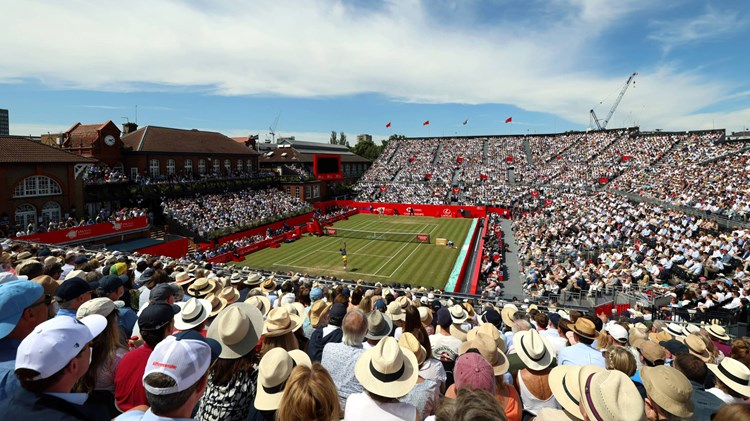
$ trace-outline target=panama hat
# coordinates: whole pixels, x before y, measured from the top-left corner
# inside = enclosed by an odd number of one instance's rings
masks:
[[[502,308],[501,313],[501,317],[503,322],[506,326],[510,328],[514,324],[513,317],[518,310],[516,306],[512,304],[507,304]]]
[[[420,320],[423,327],[431,326],[433,319],[432,311],[429,308],[421,306],[417,308],[420,316]]]
[[[267,337],[274,337],[298,330],[302,324],[302,319],[298,316],[294,314],[290,314],[286,308],[282,307],[278,308],[275,308],[269,312],[263,328],[263,335]]]
[[[222,288],[219,294],[220,297],[225,299],[229,305],[238,301],[240,297],[239,291],[234,287],[228,286],[223,288]]]
[[[255,296],[250,296],[246,298],[245,303],[251,304],[257,307],[264,318],[267,315],[271,308],[271,304],[269,299],[264,295],[253,295]]]
[[[361,354],[355,365],[355,376],[365,390],[371,393],[388,398],[399,398],[409,393],[417,382],[419,372],[417,358],[413,353],[403,351],[394,338],[386,337],[379,341],[377,345]]]
[[[203,298],[212,293],[216,287],[216,281],[213,279],[207,278],[198,278],[189,286],[187,291],[189,295],[198,298]]]
[[[712,361],[711,355],[708,351],[705,343],[701,337],[694,333],[688,335],[684,342],[688,349],[689,353],[701,359],[703,362],[708,363]]]
[[[642,421],[644,412],[644,401],[632,380],[624,373],[618,370],[607,370],[601,371],[599,367],[585,366],[580,369],[578,381],[581,394],[581,413],[585,412],[588,419],[604,421]]]
[[[750,397],[750,369],[739,361],[730,357],[724,357],[718,365],[714,364],[706,364],[709,370],[713,373],[729,388],[739,394],[746,397]]]
[[[229,279],[231,284],[237,284],[242,282],[242,276],[240,272],[233,272]]]
[[[398,341],[400,347],[407,350],[415,355],[418,365],[420,365],[425,361],[427,353],[425,349],[411,332],[407,332],[402,335]]]
[[[685,375],[677,369],[666,366],[661,366],[651,367],[645,366],[641,368],[640,375],[648,396],[652,401],[669,413],[677,416],[681,418],[689,418],[693,416],[694,410],[694,404],[691,398],[693,390],[691,383]]]
[[[196,264],[194,263],[190,263],[187,268],[186,271],[189,272],[195,272],[197,269],[198,268]]]
[[[662,328],[663,330],[664,331],[675,337],[680,337],[684,336],[684,331],[683,327],[678,324],[674,323],[669,323],[667,326]]]
[[[181,302],[177,303],[181,310],[181,311],[174,316],[174,328],[181,331],[189,330],[203,323],[210,315],[212,311],[212,307],[210,301],[203,299],[191,298],[186,302]]]
[[[684,335],[687,336],[694,333],[699,333],[700,331],[700,327],[696,325],[692,324],[687,324],[683,327]]]
[[[262,276],[258,273],[251,273],[243,283],[248,286],[257,286],[260,284]]]
[[[467,341],[474,340],[477,334],[481,333],[491,337],[495,340],[498,348],[499,348],[504,352],[506,351],[506,347],[505,340],[498,329],[493,325],[489,323],[486,323],[472,329],[467,332]]]
[[[450,307],[449,309],[451,317],[453,323],[456,324],[462,323],[467,320],[468,314],[464,307],[458,304]]]
[[[562,365],[555,367],[550,371],[548,379],[550,388],[555,398],[561,406],[565,410],[579,419],[583,419],[579,409],[581,397],[581,391],[579,387],[579,375],[583,366]],[[594,367],[599,371],[605,371],[604,367]]]
[[[175,272],[174,275],[175,283],[180,286],[191,283],[194,279],[195,278],[192,278],[188,272]]]
[[[405,315],[403,311],[398,302],[394,301],[388,304],[386,312],[390,318],[394,321],[401,321],[405,319]]]
[[[531,329],[532,330],[518,332],[513,335],[513,345],[517,354],[526,367],[532,370],[539,371],[546,369],[552,364],[553,360],[552,348],[549,342],[539,334],[537,330]]]
[[[312,305],[308,316],[310,320],[311,327],[317,328],[320,323],[320,320],[327,314],[332,305],[322,300],[316,300]]]
[[[402,310],[406,310],[406,309],[411,303],[407,296],[399,296],[396,300],[399,304]]]
[[[391,321],[389,316],[379,311],[372,311],[367,318],[368,329],[365,338],[372,340],[379,340],[387,336],[389,336],[393,328],[393,322]]]
[[[599,334],[596,330],[594,322],[588,319],[583,317],[579,317],[574,324],[570,324],[569,326],[572,331],[582,337],[590,339],[596,339]]]
[[[494,339],[479,332],[473,340],[462,343],[459,348],[459,355],[463,355],[471,349],[477,349],[479,352],[493,368],[494,373],[496,376],[505,374],[508,370],[509,364],[508,359],[499,347],[498,348]]]
[[[283,305],[287,310],[291,314],[298,315],[300,319],[304,320],[306,313],[305,308],[303,304],[298,302],[294,302],[290,303],[284,303]]]
[[[674,339],[672,338],[674,337],[665,330],[661,330],[663,331],[655,332],[651,332],[648,336],[650,341],[652,341],[656,343],[659,343],[664,341],[668,341]]]
[[[243,303],[236,303],[229,306],[219,314],[209,328],[207,334],[208,337],[216,340],[220,343],[222,349],[219,357],[225,359],[237,359],[247,354],[254,349],[258,342],[262,331],[263,321],[261,313],[253,304]]]
[[[210,294],[205,298],[210,304],[212,309],[209,317],[213,317],[219,314],[220,311],[224,309],[227,305],[227,300],[215,294]]]
[[[725,329],[721,326],[712,324],[705,328],[708,333],[713,337],[719,340],[728,341],[730,338],[726,333]]]
[[[277,283],[275,281],[275,277],[272,275],[267,278],[261,283],[261,288],[263,292],[267,294],[275,291],[277,287]]]
[[[274,348],[266,352],[261,360],[258,367],[258,385],[254,402],[255,408],[262,411],[273,411],[278,409],[280,405],[286,383],[293,369],[296,365],[300,365],[308,367],[312,365],[309,357],[305,352],[298,350],[293,350],[288,352],[282,348]]]

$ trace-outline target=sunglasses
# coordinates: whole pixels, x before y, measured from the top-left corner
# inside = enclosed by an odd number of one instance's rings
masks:
[[[52,296],[48,294],[44,294],[44,300],[33,304],[26,308],[32,308],[42,304],[48,306],[52,304],[53,300]]]

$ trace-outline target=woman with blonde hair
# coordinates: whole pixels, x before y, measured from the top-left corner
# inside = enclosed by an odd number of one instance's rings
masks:
[[[635,373],[637,368],[636,359],[630,351],[622,347],[616,346],[609,346],[605,352],[605,357],[606,369],[611,370],[617,370],[625,373],[628,377],[632,377]]]
[[[314,363],[311,367],[301,366],[295,367],[287,381],[277,414],[277,421],[305,421],[309,420],[322,421],[332,421],[341,419],[341,409],[339,405],[339,399],[336,387],[330,375],[320,363]]]

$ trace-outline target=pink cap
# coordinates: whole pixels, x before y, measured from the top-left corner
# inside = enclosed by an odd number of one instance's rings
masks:
[[[457,390],[465,388],[476,390],[485,390],[493,394],[495,393],[495,383],[493,367],[484,359],[481,354],[473,352],[468,352],[458,357],[456,361],[454,369],[454,378]]]

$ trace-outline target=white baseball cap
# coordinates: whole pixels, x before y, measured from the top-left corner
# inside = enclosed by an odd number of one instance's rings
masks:
[[[624,343],[628,341],[628,333],[626,329],[621,325],[613,323],[606,327],[607,332],[616,340],[621,343]]]
[[[40,373],[31,380],[46,379],[61,370],[84,349],[85,345],[102,332],[107,327],[107,319],[100,315],[96,314],[84,317],[80,320],[70,317],[56,317],[40,324],[22,341],[17,350],[15,368],[21,368],[33,370]]]
[[[188,330],[166,338],[155,347],[148,359],[145,371],[142,379],[145,390],[154,395],[167,395],[184,391],[199,381],[207,371],[213,361],[221,352],[221,345],[213,339],[205,338],[199,333],[192,330]],[[149,385],[146,381],[146,377],[153,373],[161,373],[173,379],[177,385],[169,387],[156,387]]]

